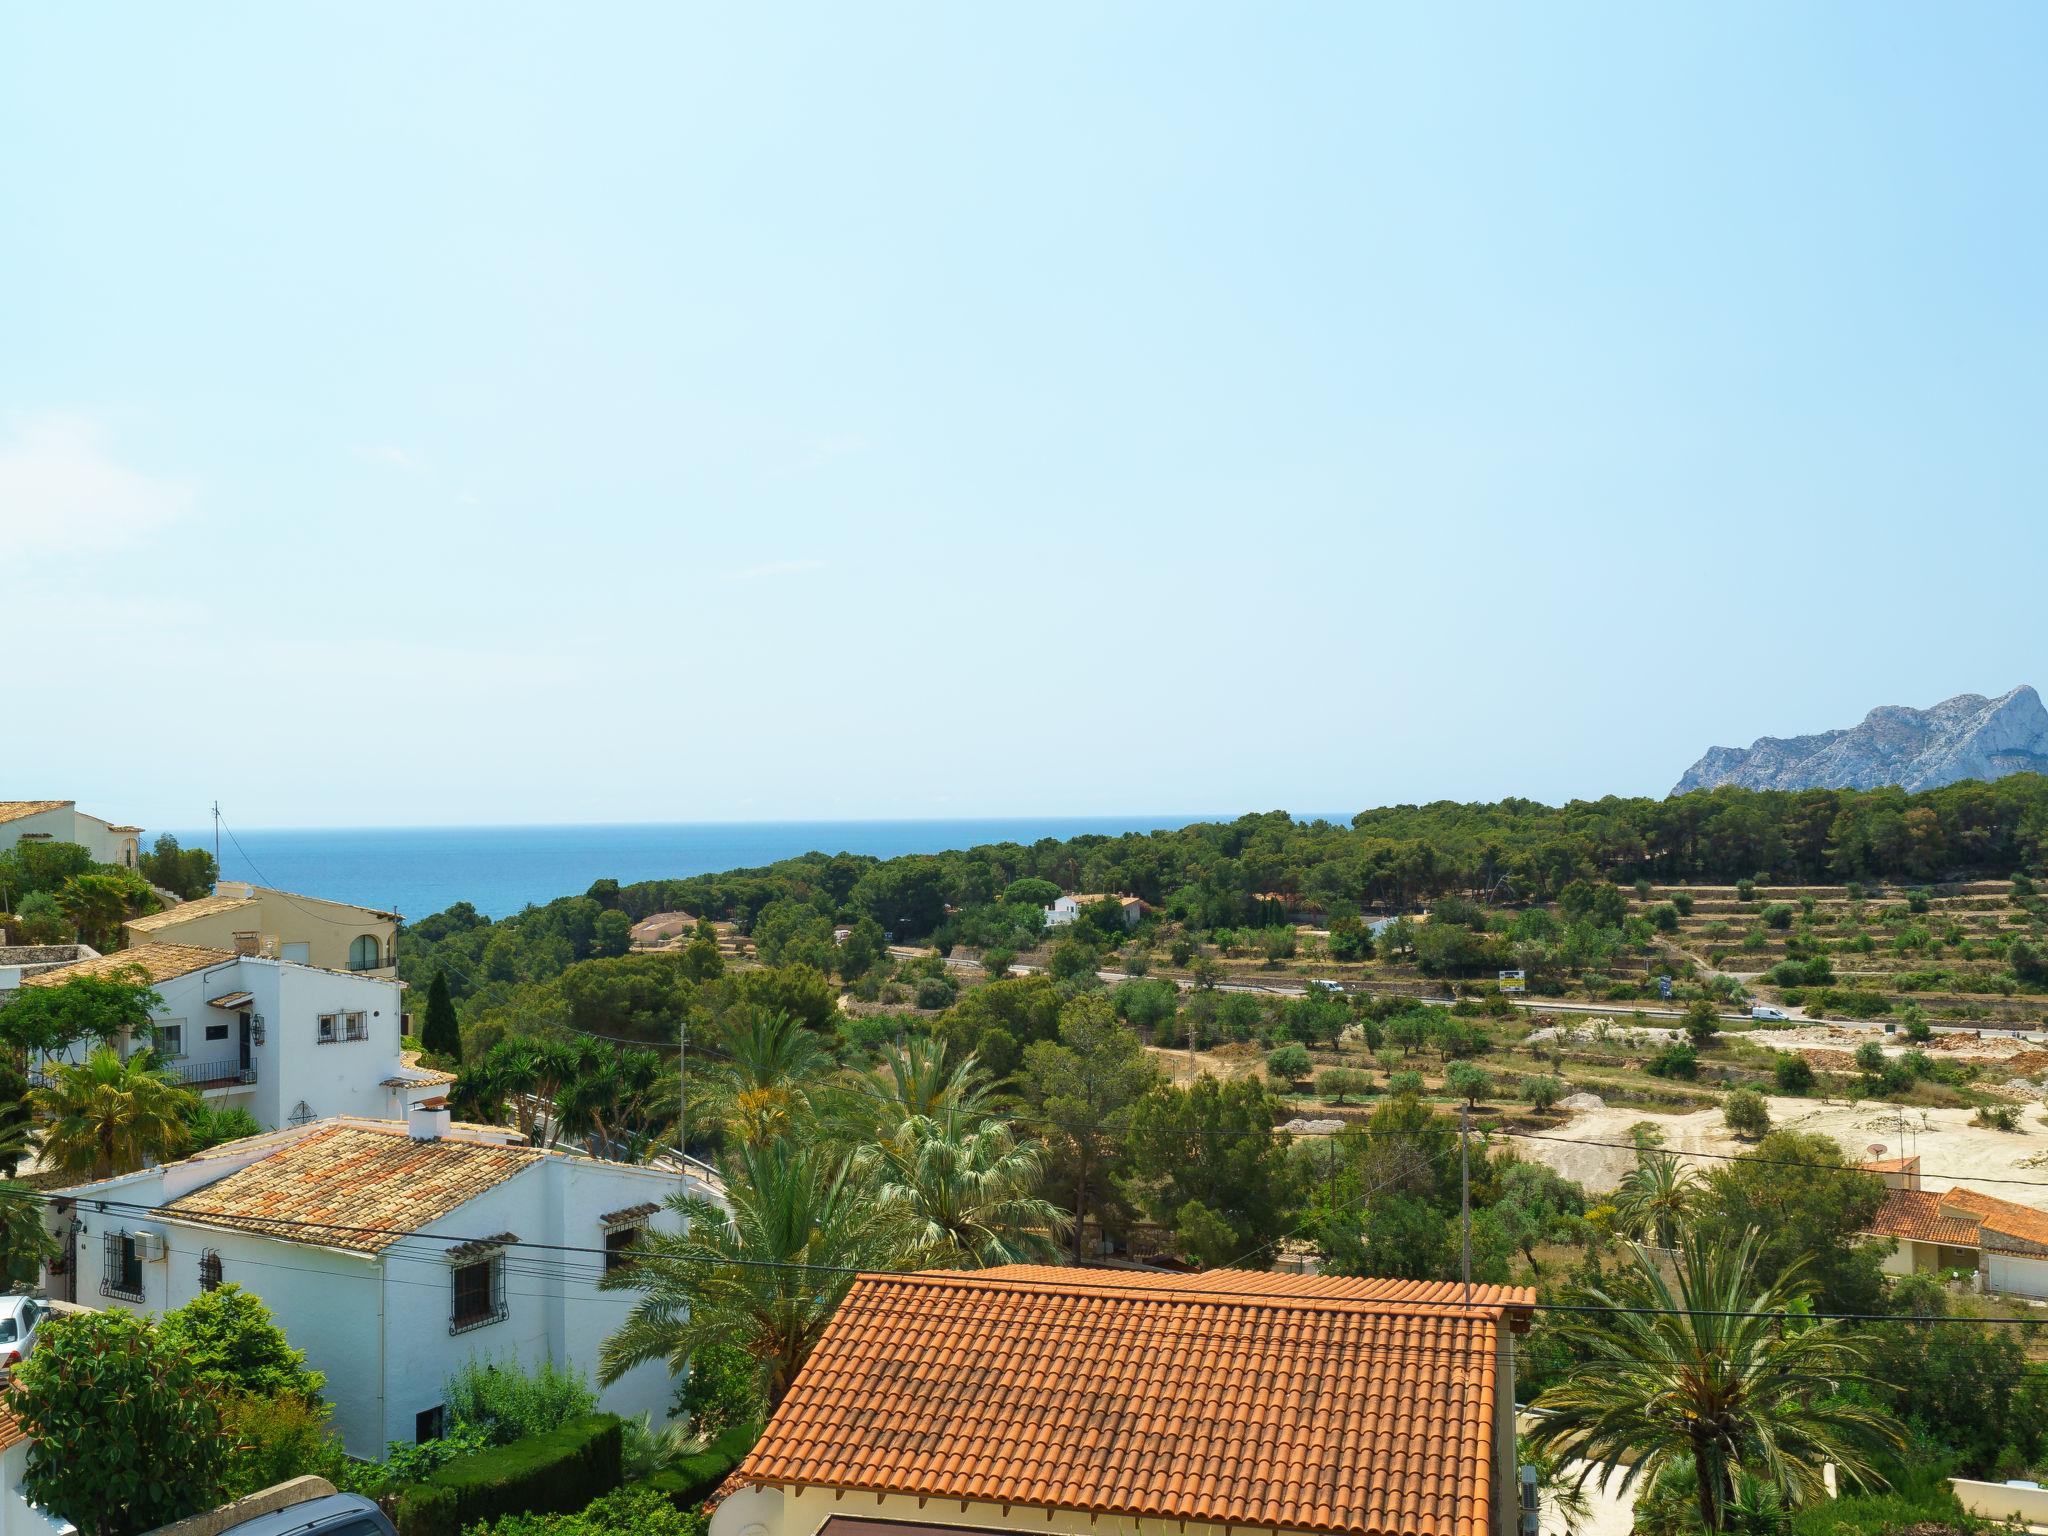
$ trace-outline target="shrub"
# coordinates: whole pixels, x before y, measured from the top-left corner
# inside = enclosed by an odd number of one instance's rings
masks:
[[[1743,1087],[1729,1094],[1723,1105],[1724,1121],[1730,1131],[1746,1139],[1758,1140],[1769,1132],[1771,1124],[1767,1103],[1762,1095],[1755,1088]]]
[[[448,1419],[483,1430],[493,1444],[502,1445],[557,1429],[568,1423],[590,1417],[596,1406],[596,1395],[582,1375],[556,1367],[551,1361],[543,1361],[535,1373],[529,1376],[515,1361],[502,1365],[471,1358],[447,1381],[444,1392]]]
[[[1701,998],[1694,1001],[1687,1007],[1681,1025],[1692,1045],[1697,1049],[1704,1049],[1712,1042],[1719,1030],[1720,1021],[1718,1009],[1710,999]]]
[[[221,1498],[232,1500],[302,1475],[322,1476],[339,1487],[347,1487],[355,1477],[340,1440],[327,1428],[330,1410],[293,1394],[272,1398],[238,1395],[225,1397],[220,1404],[222,1436],[228,1447]]]
[[[1902,1013],[1902,1027],[1907,1038],[1914,1043],[1923,1043],[1931,1039],[1933,1031],[1922,1010],[1916,1005],[1908,1004]]]
[[[985,976],[991,980],[999,980],[1006,976],[1015,959],[1015,954],[1013,950],[1001,947],[993,947],[982,950],[980,960]]]
[[[455,1459],[398,1496],[396,1519],[401,1536],[456,1536],[471,1524],[529,1512],[543,1513],[579,1510],[620,1482],[622,1425],[613,1415],[592,1415],[550,1431]]]
[[[1187,936],[1176,936],[1170,943],[1168,951],[1170,963],[1177,967],[1186,967],[1196,954],[1196,946]]]
[[[711,1493],[746,1455],[760,1435],[761,1425],[752,1422],[733,1426],[699,1452],[677,1458],[639,1486],[661,1492],[678,1509],[693,1508]]]
[[[1633,888],[1639,901],[1648,902],[1654,888],[1652,883],[1647,877],[1639,877],[1634,883]]]
[[[1793,908],[1785,903],[1774,903],[1764,907],[1761,913],[1761,920],[1767,928],[1775,930],[1785,930],[1790,928],[1793,920]]]
[[[1698,1057],[1696,1048],[1689,1043],[1675,1041],[1665,1046],[1645,1064],[1645,1070],[1652,1075],[1665,1078],[1692,1080],[1698,1076]]]
[[[473,1527],[465,1536],[703,1536],[709,1519],[695,1508],[682,1509],[659,1491],[642,1483],[604,1494],[579,1512],[512,1515]]]
[[[1317,1094],[1328,1102],[1341,1103],[1348,1098],[1362,1098],[1372,1090],[1370,1073],[1350,1068],[1329,1068],[1318,1074],[1315,1081]]]
[[[1815,1070],[1804,1057],[1796,1053],[1787,1052],[1778,1055],[1773,1064],[1774,1083],[1780,1092],[1792,1095],[1804,1095],[1812,1090],[1815,1080]]]
[[[1693,915],[1695,904],[1695,899],[1692,893],[1683,891],[1673,893],[1671,900],[1676,910],[1681,916],[1688,917]]]
[[[949,977],[939,976],[926,976],[917,982],[914,993],[914,1003],[918,1009],[926,1011],[943,1010],[951,1005],[957,994],[957,987]]]
[[[1923,887],[1908,892],[1907,905],[1909,912],[1918,914],[1928,912],[1931,904],[1931,891]]]
[[[756,1421],[762,1413],[763,1403],[759,1365],[742,1346],[731,1344],[713,1344],[698,1349],[690,1358],[688,1371],[675,1399],[678,1410],[688,1415],[689,1428],[695,1435],[715,1439],[732,1428]]]
[[[1391,1073],[1388,1080],[1388,1092],[1395,1096],[1419,1097],[1424,1090],[1424,1080],[1420,1072],[1410,1070]]]
[[[303,1352],[294,1350],[261,1299],[228,1282],[162,1315],[158,1326],[164,1342],[182,1354],[201,1378],[220,1390],[269,1398],[292,1393],[317,1404],[325,1379],[322,1373],[307,1369]]]
[[[2014,1105],[1981,1106],[1975,1112],[1974,1123],[1982,1127],[2016,1134],[2021,1128],[2019,1111]]]
[[[1820,987],[1832,985],[1835,977],[1831,964],[1825,956],[1815,956],[1804,960],[1789,958],[1779,962],[1766,973],[1765,980],[1775,987]]]
[[[1269,1075],[1278,1080],[1289,1083],[1297,1082],[1308,1075],[1312,1067],[1312,1062],[1306,1047],[1291,1043],[1281,1046],[1269,1053],[1266,1064]]]
[[[1679,926],[1679,914],[1675,905],[1668,903],[1661,903],[1649,909],[1648,916],[1653,928],[1664,933],[1675,933]]]
[[[1752,879],[1745,878],[1737,880],[1735,888],[1738,901],[1749,904],[1754,898],[1757,883]]]

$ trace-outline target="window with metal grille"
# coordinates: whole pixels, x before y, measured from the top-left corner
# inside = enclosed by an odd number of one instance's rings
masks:
[[[105,1234],[101,1295],[136,1301],[143,1300],[143,1272],[139,1241],[135,1235],[122,1231],[110,1231]]]
[[[203,1252],[199,1265],[199,1282],[202,1291],[210,1292],[218,1288],[222,1283],[222,1259],[217,1251],[209,1249]]]
[[[331,1014],[318,1016],[317,1022],[318,1028],[318,1043],[330,1043],[337,1039],[338,1016]]]
[[[345,1016],[345,1037],[350,1040],[366,1040],[368,1035],[366,1012],[349,1012]]]
[[[451,1272],[451,1335],[504,1320],[508,1314],[502,1283],[502,1253],[493,1254],[454,1266]]]

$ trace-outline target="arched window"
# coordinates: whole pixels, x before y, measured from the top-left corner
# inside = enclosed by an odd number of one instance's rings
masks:
[[[381,963],[381,947],[378,938],[373,935],[362,935],[352,941],[349,953],[349,968],[353,971],[361,971],[378,968]]]
[[[199,1280],[201,1290],[205,1292],[216,1290],[222,1283],[222,1262],[220,1254],[216,1250],[207,1249],[202,1254],[199,1265]]]

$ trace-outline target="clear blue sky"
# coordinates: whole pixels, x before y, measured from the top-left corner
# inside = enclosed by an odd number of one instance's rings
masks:
[[[61,795],[148,825],[197,825],[216,795],[240,825],[1338,809],[1415,798],[1661,793],[1707,745],[1851,723],[1869,706],[2048,683],[2039,641],[2045,555],[2048,10],[2024,5],[1022,6],[345,5],[12,7],[0,21],[0,596],[8,651],[0,796]]]

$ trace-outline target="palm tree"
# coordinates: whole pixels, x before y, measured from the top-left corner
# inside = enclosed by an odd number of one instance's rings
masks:
[[[37,1284],[44,1266],[61,1257],[61,1247],[45,1226],[42,1200],[28,1185],[7,1181],[0,1183],[0,1281],[11,1291]]]
[[[856,1157],[877,1172],[881,1209],[900,1222],[923,1263],[939,1267],[976,1268],[1015,1262],[1056,1262],[1072,1218],[1037,1193],[1043,1176],[1042,1148],[1035,1142],[1019,1143],[1006,1123],[992,1121],[964,1130],[957,1116],[908,1119],[889,1140],[867,1145]]]
[[[68,1175],[97,1180],[138,1169],[151,1159],[161,1160],[176,1154],[187,1143],[187,1117],[199,1106],[198,1096],[157,1069],[154,1053],[146,1048],[123,1060],[110,1047],[96,1048],[85,1063],[54,1063],[49,1085],[30,1090],[31,1109],[43,1123],[42,1158],[45,1165]]]
[[[1640,1154],[1638,1162],[1621,1180],[1615,1196],[1616,1228],[1625,1236],[1663,1249],[1677,1248],[1680,1234],[1697,1208],[1701,1190],[1700,1180],[1671,1153],[1651,1151]]]
[[[848,1146],[887,1142],[914,1119],[942,1119],[968,1130],[979,1127],[991,1111],[992,1082],[973,1053],[952,1061],[944,1041],[930,1036],[915,1036],[904,1042],[883,1046],[876,1071],[863,1071],[821,1098],[830,1135]]]
[[[834,1067],[833,1056],[818,1034],[793,1015],[749,1006],[727,1019],[718,1036],[713,1066],[706,1073],[712,1110],[744,1145],[759,1146],[784,1135],[811,1115],[813,1092]]]
[[[1567,1380],[1541,1394],[1535,1406],[1549,1413],[1529,1435],[1537,1449],[1584,1462],[1602,1476],[1624,1468],[1616,1492],[1690,1459],[1698,1512],[1708,1532],[1720,1532],[1745,1475],[1775,1488],[1788,1503],[1823,1495],[1822,1466],[1830,1461],[1851,1484],[1882,1484],[1871,1458],[1904,1443],[1894,1423],[1881,1412],[1826,1397],[1836,1383],[1862,1379],[1863,1348],[1832,1323],[1809,1323],[1787,1313],[1811,1291],[1798,1277],[1798,1263],[1760,1293],[1750,1289],[1757,1235],[1749,1231],[1734,1245],[1686,1234],[1675,1262],[1677,1292],[1642,1247],[1611,1291],[1589,1290],[1590,1305],[1617,1310],[1572,1314],[1557,1335],[1585,1361]]]
[[[765,1406],[771,1412],[788,1390],[858,1270],[903,1269],[910,1260],[897,1225],[880,1208],[872,1181],[846,1160],[817,1147],[777,1139],[741,1147],[727,1159],[727,1209],[702,1197],[673,1194],[667,1204],[688,1221],[685,1233],[644,1230],[628,1263],[603,1277],[603,1288],[641,1291],[624,1324],[601,1346],[601,1377],[607,1385],[641,1362],[660,1358],[679,1373],[702,1348],[736,1345],[758,1362]]]

